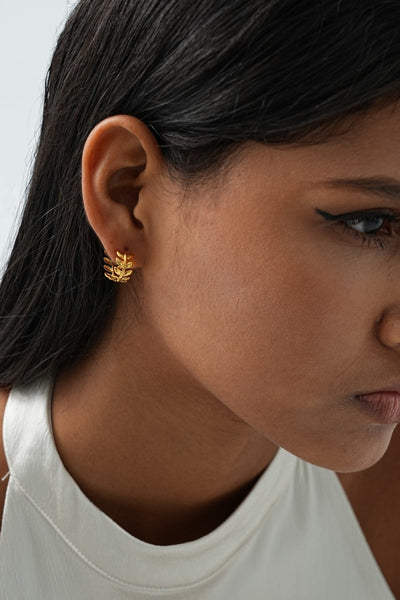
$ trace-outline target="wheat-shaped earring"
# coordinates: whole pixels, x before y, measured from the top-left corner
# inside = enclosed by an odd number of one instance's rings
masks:
[[[105,252],[104,263],[104,272],[105,277],[114,282],[119,282],[123,283],[128,282],[133,271],[133,255],[127,254],[125,253],[123,254],[118,251],[116,253],[116,264],[114,265],[112,261]]]

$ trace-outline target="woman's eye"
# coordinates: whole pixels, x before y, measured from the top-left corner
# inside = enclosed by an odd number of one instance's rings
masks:
[[[347,226],[361,233],[371,234],[378,233],[383,226],[385,222],[386,216],[376,216],[372,216],[355,218],[348,219],[344,221]]]
[[[363,245],[370,246],[375,246],[383,249],[389,245],[396,237],[400,237],[400,212],[367,212],[336,214],[331,214],[316,208],[315,211],[325,219],[341,227],[344,232],[359,240]]]

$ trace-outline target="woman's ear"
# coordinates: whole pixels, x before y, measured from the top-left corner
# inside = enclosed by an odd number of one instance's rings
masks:
[[[134,117],[126,115],[116,115],[101,121],[90,133],[85,144],[82,157],[82,190],[84,206],[89,223],[97,235],[109,257],[115,261],[116,251],[134,254],[134,267],[142,266],[146,250],[144,244],[146,237],[143,232],[147,225],[146,220],[149,211],[143,208],[147,189],[152,187],[154,178],[160,177],[162,162],[162,155],[156,140],[146,125]],[[134,213],[140,214],[140,220]]]

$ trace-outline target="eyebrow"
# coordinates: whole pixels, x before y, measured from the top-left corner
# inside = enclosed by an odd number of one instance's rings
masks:
[[[377,196],[387,200],[391,200],[400,201],[400,181],[391,177],[377,176],[372,177],[358,178],[349,178],[329,179],[323,182],[330,187],[341,188],[350,188]]]

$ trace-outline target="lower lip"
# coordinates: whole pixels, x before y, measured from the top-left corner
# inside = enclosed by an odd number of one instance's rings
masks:
[[[394,392],[377,392],[368,394],[356,396],[356,399],[361,405],[377,423],[386,424],[400,423],[400,393]]]

